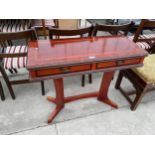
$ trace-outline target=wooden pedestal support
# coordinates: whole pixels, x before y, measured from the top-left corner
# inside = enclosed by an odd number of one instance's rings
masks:
[[[56,107],[49,117],[48,119],[48,123],[51,123],[53,120],[57,115],[64,107],[65,103],[67,103],[76,100],[86,98],[93,97],[97,97],[98,100],[113,107],[114,108],[118,108],[117,104],[112,101],[108,98],[108,90],[112,79],[114,74],[114,71],[110,72],[108,72],[104,73],[100,87],[99,91],[98,92],[94,92],[82,94],[73,96],[65,97],[64,96],[64,91],[63,78],[55,79],[54,82],[56,93],[56,98],[48,97],[47,96],[47,100],[56,104]]]

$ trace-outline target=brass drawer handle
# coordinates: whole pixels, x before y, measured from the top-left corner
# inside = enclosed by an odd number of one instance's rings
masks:
[[[66,73],[70,72],[70,68],[68,67],[62,67],[64,68],[60,68],[60,69],[62,73]]]
[[[120,65],[124,64],[124,60],[120,60],[116,62],[118,64],[116,65]]]

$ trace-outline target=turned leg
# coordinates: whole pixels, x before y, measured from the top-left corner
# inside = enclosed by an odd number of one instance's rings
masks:
[[[98,100],[103,102],[115,108],[118,108],[117,104],[112,101],[108,98],[108,92],[110,85],[112,79],[114,74],[114,71],[110,71],[112,72],[106,72],[103,74],[102,81],[100,87],[99,93],[98,96]]]
[[[64,105],[64,92],[63,79],[61,78],[59,79],[54,79],[54,82],[56,94],[56,100],[55,98],[56,108],[55,109],[51,114],[48,119],[48,123],[51,123],[53,120],[62,109],[63,109]],[[49,98],[48,100],[50,100]]]

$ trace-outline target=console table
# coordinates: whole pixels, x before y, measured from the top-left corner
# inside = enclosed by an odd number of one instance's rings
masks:
[[[96,97],[98,100],[115,108],[118,108],[117,104],[108,98],[108,90],[115,71],[116,70],[126,69],[134,67],[142,66],[144,57],[148,54],[146,51],[140,48],[134,43],[126,37],[118,36],[107,36],[105,37],[98,37],[78,38],[70,39],[44,40],[40,40],[32,42],[29,42],[28,53],[27,68],[29,71],[30,79],[33,81],[38,81],[48,79],[53,79],[54,81],[56,96],[55,98],[48,96],[47,99],[51,102],[55,103],[56,107],[54,111],[51,114],[48,119],[48,123],[51,123],[55,117],[64,107],[65,103],[80,99],[92,97]],[[96,72],[104,72],[101,84],[98,92],[93,92],[72,96],[65,97],[64,94],[63,78],[65,77],[82,74],[89,73],[93,73]]]

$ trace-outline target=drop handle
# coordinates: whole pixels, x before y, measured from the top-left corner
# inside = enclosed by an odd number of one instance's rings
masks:
[[[116,65],[120,65],[124,64],[124,60],[120,60],[116,62],[118,64]]]
[[[62,73],[66,73],[70,72],[70,68],[68,67],[62,67],[64,68],[60,68],[60,69]]]

